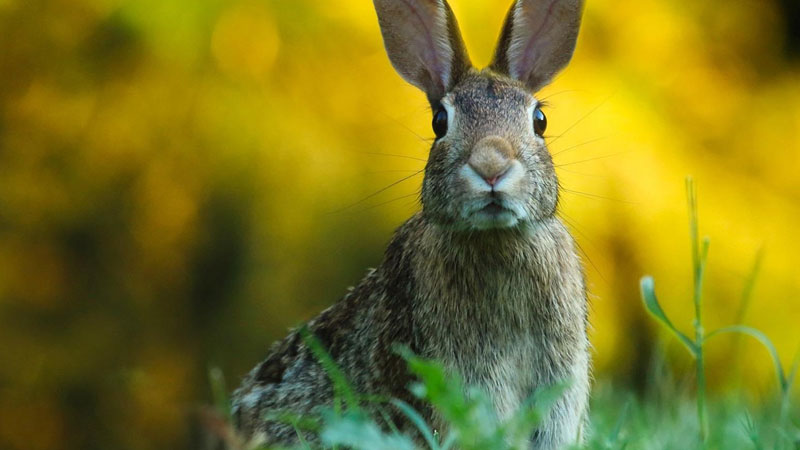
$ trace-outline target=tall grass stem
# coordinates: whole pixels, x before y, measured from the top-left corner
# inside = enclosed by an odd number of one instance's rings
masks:
[[[703,343],[704,339],[702,296],[703,281],[709,245],[709,238],[704,238],[700,243],[699,233],[696,186],[692,177],[686,177],[687,202],[689,209],[689,220],[693,266],[695,320],[694,325],[695,331],[696,361],[697,395],[697,412],[701,442],[706,442],[708,434],[708,425],[706,411],[706,386]]]

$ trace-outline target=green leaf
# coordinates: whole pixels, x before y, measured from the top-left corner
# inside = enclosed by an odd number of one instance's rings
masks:
[[[321,434],[322,441],[329,446],[340,445],[359,450],[414,450],[414,445],[409,437],[393,433],[384,433],[376,423],[360,412],[349,412],[343,415],[328,411],[325,415],[325,427]]]
[[[230,401],[227,395],[227,389],[225,383],[223,372],[217,367],[211,367],[209,370],[209,382],[211,387],[212,395],[216,409],[221,414],[230,422],[231,418],[231,406]]]
[[[450,433],[447,437],[443,442],[441,450],[449,450],[455,445],[457,438],[456,434]]]
[[[666,315],[660,305],[655,294],[654,287],[654,279],[650,276],[644,276],[640,282],[641,292],[643,301],[648,312],[664,325],[668,329],[683,343],[695,359],[699,353],[697,345],[675,327]]]
[[[336,399],[343,398],[347,407],[353,410],[359,410],[359,403],[355,391],[349,383],[345,375],[321,343],[305,325],[298,330],[298,331],[306,344],[331,380],[333,386]]]
[[[418,357],[406,347],[396,346],[394,350],[407,361],[410,371],[419,377],[420,381],[411,386],[411,391],[420,398],[428,401],[448,424],[448,429],[456,441],[452,444],[462,450],[483,449],[504,449],[509,447],[503,438],[501,424],[491,401],[484,391],[475,387],[466,387],[459,374],[449,372],[439,363]]]
[[[631,408],[631,400],[626,401],[618,418],[614,427],[609,435],[607,439],[608,446],[612,448],[617,446],[617,445],[620,440],[621,431],[624,424],[627,421],[629,412]]]
[[[410,371],[418,376],[421,382],[413,384],[410,389],[417,397],[427,400],[435,407],[439,409],[445,417],[455,422],[462,423],[467,417],[470,406],[464,394],[466,391],[462,379],[455,374],[447,374],[442,366],[435,362],[426,360],[415,355],[410,349],[397,345],[394,350],[406,360]]]
[[[566,381],[543,387],[538,389],[524,401],[519,410],[503,425],[502,429],[506,438],[512,442],[522,442],[527,440],[528,438],[541,423],[550,412],[554,406],[563,396],[566,390],[571,386],[571,382]]]
[[[291,426],[298,430],[304,431],[317,432],[321,429],[321,423],[319,417],[313,415],[301,414],[289,410],[279,409],[271,410],[265,412],[262,417],[264,420],[277,422]]]
[[[760,450],[763,448],[761,444],[761,439],[758,428],[755,422],[749,412],[745,410],[743,419],[742,420],[742,426],[745,432],[745,433],[756,450]]]
[[[401,411],[417,428],[427,443],[431,450],[441,450],[441,447],[433,435],[429,426],[418,412],[412,407],[404,401],[398,399],[394,399],[390,402]]]
[[[788,383],[787,389],[791,387],[798,371],[800,367],[800,349],[798,349],[794,356],[790,371],[787,377],[787,385]]]
[[[740,333],[752,337],[761,343],[769,352],[773,362],[782,393],[790,386],[786,376],[777,351],[770,339],[762,332],[752,327],[741,325],[734,325],[732,326],[724,327],[708,334],[705,339],[707,340],[715,336],[726,333]]]
[[[739,324],[744,323],[744,320],[752,299],[756,281],[761,271],[764,257],[764,249],[762,246],[757,252],[755,259],[746,279],[739,307],[735,317],[734,323]]]

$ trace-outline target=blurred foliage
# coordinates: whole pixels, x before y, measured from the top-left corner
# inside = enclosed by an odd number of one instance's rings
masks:
[[[264,356],[268,343],[335,300],[379,259],[393,229],[418,208],[417,193],[431,133],[425,98],[395,75],[384,53],[371,1],[323,2],[316,0],[0,0],[0,448],[178,448],[192,442],[191,411],[208,399],[207,366],[218,365],[234,380]],[[700,232],[712,237],[706,300],[710,329],[733,322],[755,257],[763,247],[764,259],[745,320],[771,336],[781,355],[792,355],[800,339],[800,271],[796,231],[800,216],[800,79],[797,5],[789,0],[589,0],[573,64],[539,96],[549,101],[550,143],[563,184],[562,211],[585,253],[593,304],[592,317],[597,376],[641,387],[658,335],[638,302],[637,281],[646,268],[659,282],[663,299],[684,299],[691,290],[685,266],[690,249],[686,234],[682,179],[691,172],[699,183]],[[719,345],[707,355],[709,379],[732,390],[743,381],[754,398],[775,394],[768,357],[754,344]],[[452,0],[474,62],[488,62],[508,1]],[[666,303],[675,323],[690,323],[691,305]],[[666,351],[686,373],[692,362],[670,341]],[[753,363],[732,367],[734,350]],[[372,196],[376,191],[405,176],[412,177]]]

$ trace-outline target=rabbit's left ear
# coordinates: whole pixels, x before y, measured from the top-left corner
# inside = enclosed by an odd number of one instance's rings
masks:
[[[471,67],[470,62],[453,13],[445,0],[374,0],[375,7],[386,49],[393,66],[405,80],[426,92],[431,103],[438,102],[454,85],[463,74]]]
[[[524,83],[534,92],[549,83],[554,76],[567,65],[575,49],[583,7],[583,0],[516,0],[507,15],[491,67],[495,71],[505,74]]]

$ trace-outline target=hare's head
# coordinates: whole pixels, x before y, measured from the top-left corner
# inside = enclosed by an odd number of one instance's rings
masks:
[[[489,67],[479,71],[472,67],[451,9],[445,0],[374,0],[385,45],[392,64],[402,77],[425,92],[432,107],[435,138],[426,168],[422,192],[423,214],[437,224],[464,230],[506,228],[537,222],[554,214],[558,197],[558,184],[551,158],[542,136],[547,123],[540,104],[532,94],[548,83],[569,61],[574,51],[584,0],[516,0],[508,14],[493,61]]]

